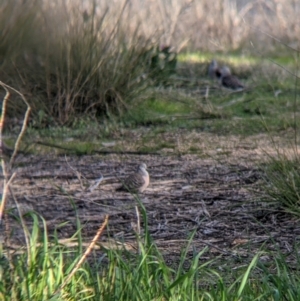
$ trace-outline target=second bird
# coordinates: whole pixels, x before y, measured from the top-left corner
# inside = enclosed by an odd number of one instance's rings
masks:
[[[209,75],[210,79],[215,80],[217,77],[217,73],[219,69],[218,66],[218,64],[216,60],[212,60],[208,67],[208,77]]]
[[[221,68],[222,69],[216,71],[216,76],[217,76],[219,80],[219,84],[225,88],[237,91],[241,91],[244,89],[244,85],[240,82],[238,78],[232,75],[229,68],[226,66],[225,66]]]

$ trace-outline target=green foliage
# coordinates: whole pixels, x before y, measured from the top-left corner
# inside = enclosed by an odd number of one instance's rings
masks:
[[[234,271],[227,266],[228,262],[223,262],[226,271],[224,276],[210,268],[214,261],[202,261],[207,248],[193,252],[193,256],[189,256],[195,233],[191,233],[186,246],[182,251],[179,261],[170,266],[152,240],[148,228],[146,211],[142,203],[137,199],[139,204],[144,226],[144,236],[137,235],[138,252],[134,252],[123,249],[103,249],[88,260],[84,262],[64,288],[59,289],[62,284],[82,255],[83,249],[80,222],[77,218],[77,231],[73,237],[78,243],[78,247],[69,247],[60,243],[56,233],[50,243],[45,220],[33,213],[29,213],[33,222],[33,227],[30,234],[23,223],[24,231],[28,234],[27,248],[18,250],[18,255],[2,256],[0,260],[2,267],[0,271],[0,292],[1,300],[97,300],[204,300],[298,300],[299,292],[299,277],[287,266],[283,255],[276,258],[275,273],[259,260],[264,253],[258,252],[249,264]],[[8,254],[5,245],[3,254]]]
[[[265,197],[266,201],[273,202],[278,204],[283,207],[287,211],[293,214],[300,216],[300,179],[299,158],[296,152],[296,148],[294,151],[289,157],[287,154],[282,153],[278,150],[277,154],[269,157],[269,162],[265,165],[263,167],[265,174],[265,181],[264,190],[266,195]]]

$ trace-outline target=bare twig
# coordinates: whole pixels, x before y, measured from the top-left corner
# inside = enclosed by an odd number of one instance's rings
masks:
[[[4,210],[6,199],[7,192],[9,188],[9,187],[13,180],[16,175],[16,173],[13,173],[11,177],[8,180],[8,176],[5,170],[6,169],[3,169],[4,177],[4,183],[2,197],[0,208],[0,223],[2,222],[2,218]]]
[[[94,184],[93,184],[87,189],[91,192],[98,187],[103,180],[104,178],[102,174],[100,172],[100,177],[96,180]]]
[[[0,149],[1,161],[2,169],[4,177],[4,184],[1,204],[0,207],[0,221],[1,223],[6,200],[6,196],[9,186],[16,174],[14,172],[10,178],[7,172],[5,164],[3,157],[3,151],[5,147],[2,136],[4,121],[5,116],[6,112],[7,103],[10,96],[9,89],[10,89],[20,95],[27,106],[27,110],[23,121],[23,125],[21,131],[18,136],[12,155],[10,159],[10,165],[11,167],[16,154],[19,147],[20,141],[23,136],[26,129],[26,126],[31,108],[22,93],[11,87],[12,86],[7,85],[0,81],[0,85],[3,87],[6,92],[2,105],[2,113],[0,119]]]
[[[89,190],[91,192],[98,187],[103,180],[104,178],[102,174],[100,172],[100,177],[92,184],[87,188],[84,187],[82,179],[82,174],[77,170],[73,167],[71,166],[67,160],[67,158],[65,155],[65,160],[70,169],[74,172],[78,179],[80,183],[81,189],[84,190]],[[83,179],[87,180],[86,178]]]
[[[2,87],[5,89],[6,93],[3,100],[2,105],[2,109],[0,119],[0,155],[2,155],[3,149],[3,140],[2,135],[4,123],[4,120],[6,112],[7,102],[10,96],[10,94],[8,90],[5,86]]]
[[[8,89],[10,89],[19,95],[25,103],[27,107],[24,118],[21,131],[20,132],[15,143],[14,149],[12,155],[10,159],[10,166],[11,166],[14,160],[16,155],[19,148],[20,142],[26,130],[28,120],[31,109],[31,107],[22,93],[10,86],[0,81],[0,85],[5,89],[6,93],[2,106],[2,115],[0,125],[0,145],[2,149],[2,132],[4,119],[6,111],[6,107],[8,99],[10,95]]]
[[[139,236],[140,236],[141,231],[140,224],[140,214],[138,208],[138,206],[135,206],[136,215],[137,219],[137,224],[136,231]]]
[[[137,224],[135,228],[137,237],[138,242],[137,240],[138,251],[139,255],[141,253],[140,242],[139,243],[141,230],[140,225],[140,213],[138,207],[139,206],[135,206],[136,215],[137,219]]]

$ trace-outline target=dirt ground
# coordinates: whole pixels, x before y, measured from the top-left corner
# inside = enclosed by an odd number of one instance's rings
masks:
[[[293,262],[295,255],[293,251],[300,233],[300,225],[297,219],[272,206],[263,203],[259,198],[263,172],[258,168],[257,159],[261,157],[259,146],[250,143],[254,139],[238,144],[233,142],[230,155],[211,159],[214,154],[221,151],[212,148],[210,156],[168,154],[144,155],[125,155],[61,156],[22,156],[17,159],[17,175],[12,186],[13,191],[21,209],[25,212],[30,208],[45,218],[50,235],[57,231],[59,238],[66,242],[76,231],[76,213],[70,200],[72,200],[83,228],[83,238],[86,243],[90,242],[104,220],[105,215],[109,213],[109,226],[100,240],[105,246],[113,247],[122,242],[128,250],[136,251],[137,208],[137,203],[131,194],[115,191],[123,177],[134,170],[139,162],[146,162],[151,179],[151,184],[145,192],[139,196],[146,209],[148,216],[149,229],[152,237],[160,250],[171,261],[178,259],[181,249],[185,246],[192,232],[196,231],[189,253],[199,252],[205,247],[209,247],[203,259],[213,258],[219,255],[224,258],[252,258],[258,250],[276,251],[279,249],[287,255],[287,261]],[[10,209],[6,215],[5,221],[6,233],[10,238],[8,242],[13,250],[25,244],[22,228],[14,215],[17,211]],[[89,189],[102,174],[105,178],[95,190]],[[7,209],[16,207],[10,195],[7,205]],[[24,219],[29,227],[32,223],[31,216],[25,215]],[[265,255],[264,260],[272,260],[272,255]],[[143,231],[143,221],[141,221],[141,234]]]

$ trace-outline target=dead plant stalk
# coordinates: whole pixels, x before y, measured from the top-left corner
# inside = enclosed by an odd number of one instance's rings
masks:
[[[95,236],[92,240],[90,244],[87,248],[85,252],[78,262],[69,275],[58,289],[59,290],[55,291],[54,295],[58,294],[69,282],[70,280],[76,272],[80,267],[83,262],[84,262],[86,258],[90,253],[94,247],[99,238],[102,234],[108,222],[109,216],[110,215],[106,215],[105,218],[105,219],[102,225],[98,230]]]

